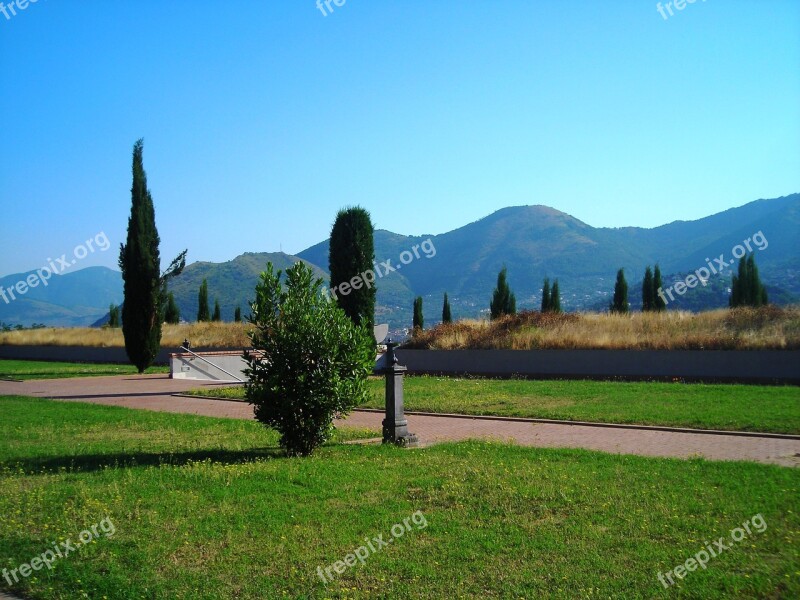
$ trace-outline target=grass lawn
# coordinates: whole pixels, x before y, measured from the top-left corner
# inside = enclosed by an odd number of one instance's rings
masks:
[[[46,379],[93,376],[126,375],[137,373],[137,369],[131,365],[57,362],[17,360],[0,360],[0,378],[25,380],[32,379]],[[147,369],[144,373],[169,373],[169,366],[157,366]]]
[[[77,540],[80,532],[102,522],[113,523],[113,537],[100,532],[95,540],[11,586],[0,577],[0,588],[33,598],[184,599],[343,598],[656,598],[790,598],[800,596],[800,514],[800,470],[746,463],[654,459],[571,450],[546,450],[477,442],[439,445],[417,451],[378,446],[331,444],[309,459],[285,459],[274,451],[276,437],[256,423],[15,397],[0,397],[0,568],[15,569],[51,547],[53,541]],[[720,538],[730,547],[665,591],[657,573],[670,571]],[[325,585],[317,573],[380,536],[388,544],[346,570]],[[759,514],[767,528],[731,542],[732,530]],[[419,516],[402,536],[392,537],[393,526]]]
[[[600,381],[460,379],[421,376],[405,378],[404,397],[406,409],[426,412],[521,417],[671,426],[712,429],[800,434],[800,387],[711,384],[604,382]],[[384,408],[384,384],[382,379],[374,378],[370,383],[371,398],[364,408]],[[196,391],[192,393],[235,398],[243,398],[243,387],[233,387]]]

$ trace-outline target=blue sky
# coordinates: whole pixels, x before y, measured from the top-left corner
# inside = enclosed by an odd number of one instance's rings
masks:
[[[133,142],[145,138],[145,165],[155,202],[164,264],[186,246],[191,260],[225,261],[245,251],[299,251],[327,237],[337,209],[358,203],[370,210],[376,227],[407,234],[442,233],[511,205],[547,204],[595,226],[655,226],[679,219],[694,219],[751,201],[800,192],[800,3],[795,0],[698,0],[664,20],[651,0],[522,2],[514,1],[350,0],[324,17],[311,0],[91,2],[40,0],[7,19],[0,14],[0,207],[0,275],[34,269],[103,231],[111,242],[110,251],[91,254],[79,264],[116,266],[117,248],[124,238],[130,204],[130,162]]]

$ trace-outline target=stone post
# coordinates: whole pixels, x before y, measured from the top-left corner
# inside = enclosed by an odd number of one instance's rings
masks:
[[[407,368],[398,364],[398,360],[395,354],[395,348],[398,344],[394,343],[389,339],[387,345],[387,349],[382,366],[377,372],[385,376],[385,417],[383,421],[383,442],[409,447],[414,447],[418,445],[418,438],[413,434],[409,433],[407,420],[404,413],[403,384],[403,378]]]

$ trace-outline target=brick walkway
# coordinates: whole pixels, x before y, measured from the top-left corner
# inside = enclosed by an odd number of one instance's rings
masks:
[[[788,466],[800,466],[800,440],[624,429],[578,425],[547,424],[474,419],[467,417],[447,417],[408,415],[409,428],[425,444],[474,438],[487,438],[518,443],[525,446],[582,448],[607,452],[681,458],[700,456],[713,460],[744,460]],[[252,407],[242,402],[176,397],[170,395],[199,387],[212,387],[221,385],[169,379],[166,375],[122,376],[30,381],[19,383],[0,381],[0,395],[14,394],[169,412],[233,418],[252,418]],[[344,421],[348,425],[381,430],[382,414],[370,412],[355,412]]]

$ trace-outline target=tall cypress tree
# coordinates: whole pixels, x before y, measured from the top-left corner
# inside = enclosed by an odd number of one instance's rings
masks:
[[[444,293],[442,316],[442,322],[447,324],[452,322],[451,308],[450,305],[447,292]]]
[[[549,278],[545,278],[543,283],[543,287],[541,305],[541,313],[549,312],[551,309],[551,296],[550,283]]]
[[[242,321],[241,313],[241,309],[238,305],[235,309],[234,316],[234,322],[238,323]]]
[[[660,312],[666,310],[666,301],[658,292],[662,290],[663,284],[660,266],[656,263],[653,276],[653,305],[655,310]]]
[[[550,311],[556,313],[561,313],[562,311],[560,300],[560,293],[558,279],[555,279],[551,290],[550,307]]]
[[[413,322],[412,326],[414,331],[418,331],[424,329],[423,302],[422,297],[418,297],[414,299],[413,312]]]
[[[174,298],[174,294],[171,292],[169,292],[167,302],[164,319],[166,323],[173,324],[178,324],[180,321],[180,312]]]
[[[624,269],[619,269],[616,280],[615,285],[613,300],[612,304],[610,308],[611,312],[616,313],[624,314],[629,311],[628,292],[628,287],[624,275]]]
[[[359,206],[338,211],[331,233],[329,247],[329,267],[331,288],[335,291],[338,304],[356,325],[365,324],[372,330],[374,323],[376,288],[373,282],[367,282],[362,274],[368,271],[374,272],[374,230],[369,212]],[[344,294],[342,288],[343,284],[348,292]]]
[[[642,285],[642,311],[646,312],[655,310],[655,298],[654,300],[655,290],[653,284],[653,276],[650,265],[647,265]]]
[[[216,322],[222,321],[221,320],[221,308],[218,300],[216,298],[215,301],[215,306],[211,321]]]
[[[492,299],[490,303],[490,313],[491,319],[495,319],[505,314],[512,315],[516,313],[516,302],[514,293],[511,290],[507,281],[507,270],[505,265],[498,274],[497,285],[493,293]]]
[[[756,307],[768,304],[768,298],[765,286],[761,282],[754,255],[750,254],[747,258],[741,256],[736,274],[732,278],[731,296],[729,301],[730,307],[747,306],[751,306]]]
[[[760,279],[758,268],[755,262],[755,254],[750,254],[747,261],[748,270],[749,294],[752,306],[757,307],[767,304],[767,298],[765,286],[763,284]]]
[[[207,280],[203,279],[198,292],[198,307],[197,322],[205,322],[210,320],[210,312],[208,298],[208,287]]]
[[[108,324],[110,328],[120,328],[120,310],[118,306],[112,303],[109,308],[109,322]]]
[[[186,250],[171,263],[164,275],[160,274],[160,240],[156,226],[153,200],[147,185],[146,173],[143,166],[143,139],[134,143],[132,167],[131,210],[129,218],[126,242],[120,246],[119,266],[122,273],[124,298],[122,310],[122,325],[126,351],[130,361],[141,373],[152,364],[160,348],[162,307],[165,299],[166,282],[168,278],[178,275],[185,265]]]

